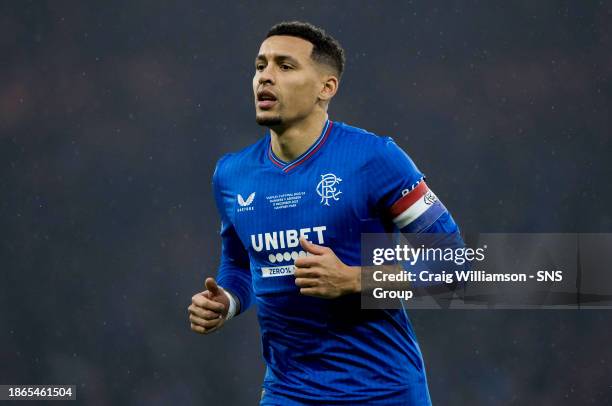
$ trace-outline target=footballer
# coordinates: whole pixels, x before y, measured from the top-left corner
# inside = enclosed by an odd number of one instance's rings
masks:
[[[214,332],[256,302],[266,368],[260,405],[344,404],[349,405],[431,405],[422,353],[405,309],[365,310],[360,309],[360,239],[363,232],[458,233],[458,227],[449,212],[430,190],[421,173],[406,153],[392,140],[329,118],[328,107],[338,90],[345,64],[344,52],[339,43],[323,30],[307,22],[281,22],[269,30],[254,61],[253,93],[257,123],[269,130],[256,143],[238,152],[225,155],[218,161],[213,177],[214,194],[221,219],[221,259],[216,278],[206,278],[204,291],[194,295],[188,310],[192,331],[203,334]]]

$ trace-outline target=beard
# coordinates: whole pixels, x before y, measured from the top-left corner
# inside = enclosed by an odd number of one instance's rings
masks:
[[[271,127],[280,125],[284,122],[283,121],[280,115],[264,117],[259,117],[261,116],[256,115],[256,121],[260,126]]]

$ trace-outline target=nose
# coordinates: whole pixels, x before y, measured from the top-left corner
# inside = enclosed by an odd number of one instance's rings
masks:
[[[272,74],[272,70],[270,66],[266,66],[259,74],[258,83],[261,84],[274,84],[274,78]]]

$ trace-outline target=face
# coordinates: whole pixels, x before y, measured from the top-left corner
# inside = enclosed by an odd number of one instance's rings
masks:
[[[253,78],[253,87],[256,110],[256,120],[258,124],[269,127],[280,126],[286,126],[311,114],[320,100],[319,96],[324,86],[325,78],[320,68],[310,57],[313,46],[310,42],[297,37],[285,36],[271,36],[262,43],[257,57],[255,61],[255,74]]]

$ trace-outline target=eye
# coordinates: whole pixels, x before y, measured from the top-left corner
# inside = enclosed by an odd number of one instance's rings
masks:
[[[288,70],[292,69],[292,66],[287,64],[281,64],[280,67],[280,69],[285,71]]]
[[[259,64],[256,64],[256,70],[258,71],[262,71],[265,67],[265,65],[261,63],[257,63]]]

